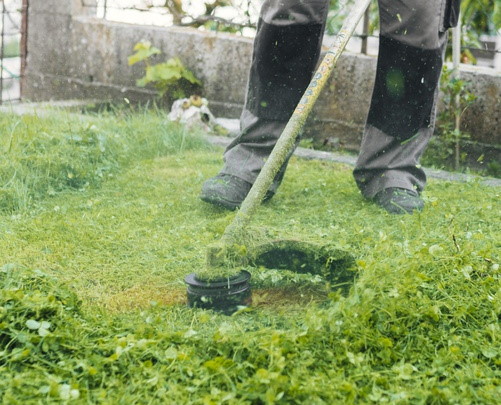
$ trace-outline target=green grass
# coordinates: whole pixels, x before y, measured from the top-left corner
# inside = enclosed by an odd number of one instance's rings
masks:
[[[183,276],[203,268],[207,246],[218,239],[234,215],[200,202],[197,195],[204,180],[219,171],[222,151],[208,146],[201,136],[167,124],[162,112],[118,112],[92,116],[54,113],[44,118],[0,116],[2,134],[0,244],[0,398],[5,404],[48,403],[236,403],[353,403],[494,404],[501,394],[500,320],[501,312],[500,264],[501,218],[500,190],[473,183],[466,184],[431,181],[424,196],[428,206],[422,214],[392,217],[361,198],[351,177],[351,169],[342,165],[293,159],[279,193],[259,210],[251,227],[278,237],[297,237],[349,251],[356,259],[360,276],[347,297],[330,290],[319,280],[253,269],[254,306],[230,317],[211,312],[186,308]]]

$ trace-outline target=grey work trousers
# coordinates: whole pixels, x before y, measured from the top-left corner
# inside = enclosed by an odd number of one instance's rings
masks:
[[[442,65],[447,29],[457,22],[459,0],[378,0],[380,17],[380,45],[375,83],[360,152],[354,172],[356,183],[365,197],[370,198],[385,188],[398,187],[422,191],[426,181],[425,175],[419,164],[419,160],[433,132],[437,89]],[[328,8],[330,0],[266,0],[262,7],[255,42],[245,105],[241,118],[241,133],[228,147],[224,155],[225,164],[221,172],[239,177],[251,183],[255,180],[308,84],[318,61]],[[280,183],[285,170],[286,163],[272,185],[273,193]]]

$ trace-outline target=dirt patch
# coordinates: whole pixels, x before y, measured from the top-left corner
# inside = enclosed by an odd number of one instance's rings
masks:
[[[157,286],[147,285],[137,285],[130,288],[110,296],[104,303],[104,307],[111,312],[126,312],[138,309],[143,309],[148,307],[155,303],[159,305],[182,305],[186,304],[186,290],[181,288],[158,288]]]
[[[113,313],[122,313],[147,308],[153,304],[169,306],[180,305],[187,305],[187,296],[186,289],[180,288],[160,288],[150,285],[137,285],[112,295],[105,301],[103,306],[109,311]],[[295,306],[304,306],[313,302],[320,302],[327,299],[327,292],[318,288],[297,288],[288,287],[284,288],[261,288],[252,290],[252,307],[261,308],[279,308]]]

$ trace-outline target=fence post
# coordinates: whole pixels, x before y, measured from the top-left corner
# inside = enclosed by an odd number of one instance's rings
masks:
[[[452,43],[453,65],[453,70],[452,74],[454,79],[459,80],[460,78],[460,70],[461,48],[461,12],[458,18],[458,22],[457,26],[453,28]],[[455,118],[455,124],[454,122],[456,136],[455,143],[455,155],[454,162],[455,170],[458,170],[460,165],[460,135],[461,116],[460,95],[456,94],[454,102]]]
[[[4,62],[4,53],[5,31],[5,3],[6,2],[2,1],[2,6],[1,10],[2,14],[1,19],[1,30],[0,35],[1,39],[0,48],[0,105],[3,104],[3,84]]]
[[[25,64],[21,98],[29,100],[42,100],[47,98],[46,94],[50,94],[47,90],[55,86],[54,82],[60,77],[64,77],[70,67],[69,56],[71,51],[72,29],[72,21],[75,16],[90,15],[95,15],[97,8],[97,0],[34,0],[26,1],[27,12],[26,19],[26,35],[23,52],[25,53]]]
[[[21,17],[21,28],[20,51],[20,97],[23,97],[25,81],[26,70],[27,52],[28,24],[28,18],[29,0],[22,0]]]
[[[362,36],[361,53],[367,55],[368,51],[368,38],[369,34],[370,16],[370,4],[369,6],[364,13],[363,22],[363,31]]]

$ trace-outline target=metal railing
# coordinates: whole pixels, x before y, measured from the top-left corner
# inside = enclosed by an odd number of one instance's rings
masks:
[[[22,82],[26,61],[27,19],[28,0],[0,0],[0,104],[7,102],[15,102],[21,100]]]

